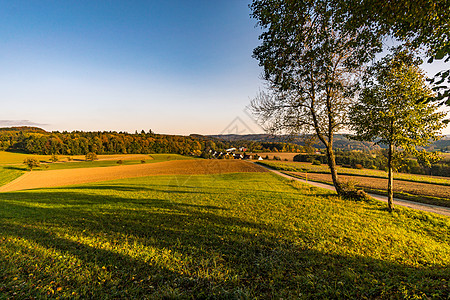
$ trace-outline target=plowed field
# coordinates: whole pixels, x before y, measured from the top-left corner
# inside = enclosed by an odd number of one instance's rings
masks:
[[[267,170],[257,165],[242,161],[234,160],[182,160],[180,161],[171,161],[149,164],[107,167],[80,169],[70,169],[43,171],[33,171],[25,174],[12,182],[0,188],[0,192],[5,192],[38,188],[54,187],[94,182],[127,178],[160,175],[174,175],[179,174],[196,175],[200,175],[243,172],[267,172]]]

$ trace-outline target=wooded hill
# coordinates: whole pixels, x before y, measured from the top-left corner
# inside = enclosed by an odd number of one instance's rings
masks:
[[[9,128],[0,128],[0,150],[39,154],[82,155],[91,152],[98,154],[114,154],[165,153],[192,154],[199,155],[203,152],[211,150],[216,151],[223,151],[228,148],[235,147],[245,147],[250,151],[282,151],[299,152],[303,150],[301,146],[295,144],[280,142],[266,142],[226,141],[215,138],[198,135],[183,136],[156,134],[151,131],[131,134],[126,132],[85,132],[81,131],[65,132],[48,132],[38,127],[13,127]]]
[[[300,136],[289,136],[285,135],[277,136],[266,134],[250,134],[244,135],[229,134],[225,135],[210,135],[209,137],[232,142],[243,141],[266,142],[278,142],[293,143],[301,146],[305,146],[305,138]],[[336,149],[347,150],[373,150],[387,148],[382,145],[378,145],[373,142],[364,142],[352,140],[348,138],[343,134],[336,134],[334,137],[334,146]],[[434,142],[426,149],[430,151],[435,150],[446,151],[450,151],[450,135],[444,135],[442,139]],[[323,149],[324,147],[317,139],[311,143],[312,147]],[[312,137],[307,135],[306,139],[310,139]]]

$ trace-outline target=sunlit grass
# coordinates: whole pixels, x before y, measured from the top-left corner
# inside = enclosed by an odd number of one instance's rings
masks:
[[[400,208],[391,214],[384,210],[384,204],[344,201],[325,191],[281,178],[269,173],[203,176],[165,176],[138,178],[71,187],[7,193],[0,194],[0,293],[6,297],[25,298],[48,296],[74,298],[195,298],[342,298],[445,297],[448,293],[450,273],[450,222],[447,218]]]
[[[19,168],[12,166],[0,166],[0,186],[4,185],[9,182],[10,182],[24,174],[25,170],[24,168]]]
[[[19,153],[8,152],[4,151],[0,151],[0,165],[18,164],[22,164],[25,158],[30,157],[32,157],[31,156],[43,161],[49,160],[51,156],[47,155],[34,155]]]

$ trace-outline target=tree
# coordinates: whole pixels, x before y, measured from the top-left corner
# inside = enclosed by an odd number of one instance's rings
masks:
[[[351,30],[364,26],[370,29],[380,39],[386,36],[391,36],[404,43],[405,46],[411,49],[424,48],[429,59],[429,63],[436,59],[440,60],[444,59],[447,63],[450,59],[450,11],[449,0],[393,0],[389,1],[381,0],[334,0],[337,11],[337,15],[345,19],[345,30]],[[447,105],[450,105],[450,88],[442,83],[450,83],[450,70],[442,70],[430,81],[435,84],[434,90],[441,91],[435,99],[440,100],[446,100]]]
[[[26,160],[25,158],[23,162],[30,170],[31,172],[33,168],[41,166],[40,165],[40,163],[38,159],[34,158],[26,158]]]
[[[56,154],[52,154],[51,158],[49,159],[53,162],[55,162],[59,161],[59,159],[57,155]]]
[[[261,92],[252,102],[253,112],[266,130],[272,133],[288,133],[313,132],[325,147],[334,186],[339,195],[343,195],[343,190],[338,178],[333,147],[334,134],[345,127],[347,120],[347,113],[357,87],[358,77],[364,63],[373,58],[375,53],[381,49],[381,43],[375,42],[371,31],[364,28],[342,31],[341,28],[346,20],[336,22],[335,7],[325,0],[254,0],[251,6],[253,18],[258,19],[258,25],[264,30],[260,37],[262,44],[254,49],[253,55],[264,69],[264,78],[268,85],[268,91]]]
[[[426,146],[433,140],[437,140],[441,129],[445,126],[445,112],[439,112],[436,105],[426,100],[434,95],[425,82],[425,76],[418,66],[420,62],[411,55],[404,51],[399,51],[391,55],[387,56],[374,66],[371,71],[371,75],[366,82],[366,86],[362,91],[359,98],[359,102],[352,107],[350,114],[351,127],[355,133],[354,139],[366,141],[378,140],[378,143],[388,145],[388,207],[391,212],[393,208],[393,172],[395,168],[396,157],[400,154],[411,154],[417,156],[429,165],[431,161],[438,159],[437,154],[417,150],[416,146]]]
[[[97,160],[97,156],[94,152],[90,152],[86,154],[85,157],[86,161],[92,161]]]

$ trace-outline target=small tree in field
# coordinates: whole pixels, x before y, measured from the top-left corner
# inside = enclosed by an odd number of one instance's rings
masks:
[[[434,95],[425,82],[425,77],[418,66],[421,62],[406,52],[397,52],[386,57],[373,67],[370,78],[366,81],[366,86],[361,92],[358,103],[353,106],[350,112],[350,120],[352,128],[355,133],[354,139],[368,141],[376,140],[380,143],[388,145],[388,210],[393,211],[393,173],[395,165],[395,158],[402,154],[412,154],[428,164],[439,157],[436,153],[429,153],[417,150],[416,146],[426,146],[432,141],[438,139],[440,131],[445,125],[444,117],[446,113],[437,111],[437,106],[426,100]]]
[[[57,155],[55,154],[53,154],[50,159],[52,162],[56,162],[60,160],[59,159]]]
[[[90,152],[86,154],[85,157],[86,161],[92,161],[97,160],[97,156],[94,152]]]
[[[23,162],[30,170],[30,172],[33,168],[41,166],[40,165],[40,161],[35,158],[25,158]]]

